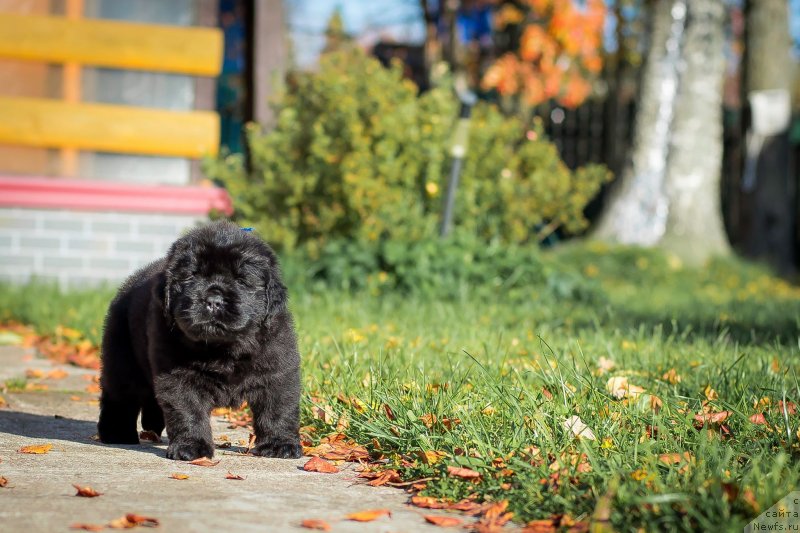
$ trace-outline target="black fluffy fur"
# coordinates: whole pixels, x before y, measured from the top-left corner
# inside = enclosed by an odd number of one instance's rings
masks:
[[[246,399],[252,411],[256,440],[252,453],[269,457],[295,458],[301,455],[299,432],[300,362],[292,317],[286,306],[287,292],[281,280],[277,259],[270,247],[253,234],[227,222],[217,222],[195,229],[174,243],[165,257],[134,273],[123,285],[109,307],[103,336],[99,436],[103,443],[138,444],[137,417],[141,411],[143,428],[160,435],[165,426],[170,440],[166,457],[184,461],[214,454],[209,415],[213,407],[238,406]]]

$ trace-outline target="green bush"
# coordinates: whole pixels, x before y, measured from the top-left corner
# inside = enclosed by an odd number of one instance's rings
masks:
[[[399,65],[388,70],[356,48],[324,54],[316,73],[292,73],[287,80],[287,90],[277,104],[277,125],[268,133],[253,125],[248,128],[249,172],[239,154],[206,163],[208,176],[223,181],[232,193],[240,220],[257,228],[280,250],[303,249],[316,258],[330,240],[349,239],[364,242],[402,241],[407,243],[435,236],[450,164],[449,148],[457,116],[457,101],[448,87],[438,87],[418,96],[415,85],[403,78]],[[594,166],[572,172],[562,162],[554,145],[544,138],[540,123],[527,131],[518,120],[506,118],[490,104],[477,105],[470,131],[470,143],[458,192],[455,219],[457,228],[487,242],[496,239],[503,243],[535,243],[558,227],[574,233],[586,226],[582,210],[610,175],[604,167]]]

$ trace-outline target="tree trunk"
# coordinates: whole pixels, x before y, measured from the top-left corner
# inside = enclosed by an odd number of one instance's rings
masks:
[[[725,7],[722,0],[691,0],[682,56],[683,60],[680,88],[672,129],[671,144],[666,180],[666,191],[669,205],[666,230],[659,244],[691,264],[700,264],[710,257],[728,254],[730,250],[722,219],[720,186],[723,148],[722,93],[725,66],[724,49],[724,31]]]
[[[701,263],[711,256],[729,252],[719,204],[719,186],[722,151],[722,85],[724,70],[723,38],[724,6],[721,0],[665,0],[654,4],[650,49],[644,74],[631,160],[617,188],[610,196],[608,206],[595,231],[596,237],[621,243],[664,247],[691,264]]]
[[[269,100],[279,89],[287,66],[288,44],[283,4],[282,0],[266,0],[262,2],[254,2],[254,32],[252,59],[252,77],[253,120],[260,123],[266,131],[274,127],[276,118]]]
[[[744,203],[749,206],[742,244],[744,253],[752,257],[765,259],[783,273],[793,273],[795,256],[794,217],[796,197],[796,183],[791,171],[788,119],[783,125],[780,119],[789,117],[776,117],[775,128],[764,133],[757,126],[760,112],[774,113],[777,105],[768,105],[768,109],[762,110],[755,106],[750,107],[753,126],[748,129],[748,159],[743,186]],[[791,63],[790,53],[791,41],[788,22],[789,15],[787,0],[751,0],[746,6],[746,90],[751,103],[759,93],[788,98],[791,87]]]

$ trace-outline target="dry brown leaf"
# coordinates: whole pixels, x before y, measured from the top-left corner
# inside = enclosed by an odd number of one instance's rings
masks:
[[[331,527],[328,523],[323,520],[319,519],[306,519],[301,522],[300,526],[305,528],[326,531],[330,531]]]
[[[790,401],[785,403],[782,399],[778,403],[778,409],[782,414],[785,410],[788,415],[793,415],[797,413],[797,407],[795,403]]]
[[[217,465],[221,461],[217,460],[215,461],[207,457],[202,457],[191,461],[187,463],[189,464],[199,466],[208,467],[212,467]]]
[[[431,429],[438,419],[435,414],[429,413],[419,417],[419,420],[423,422],[423,424],[426,428]]]
[[[389,406],[388,404],[383,404],[383,406],[385,413],[387,417],[390,421],[395,421],[396,417],[392,410]]]
[[[328,461],[319,457],[313,457],[302,467],[306,471],[312,472],[329,473],[336,473],[340,470],[334,465]]]
[[[694,457],[689,451],[681,453],[667,453],[659,455],[659,461],[667,465],[679,464],[683,461],[690,462],[694,461]]]
[[[348,520],[363,522],[368,522],[373,521],[381,517],[386,516],[391,517],[391,512],[387,509],[374,509],[372,510],[367,510],[349,514],[344,517]]]
[[[411,499],[411,504],[415,506],[423,508],[436,509],[444,509],[449,508],[452,502],[446,502],[433,497],[425,496],[413,496]]]
[[[704,413],[694,415],[695,425],[701,427],[706,424],[712,425],[713,424],[719,424],[726,420],[732,413],[729,411],[720,411],[722,412],[710,413]]]
[[[507,513],[506,510],[509,504],[508,500],[504,500],[491,504],[484,513],[483,517],[484,521],[496,523],[502,525],[509,521],[513,515],[513,513]]]
[[[139,439],[142,440],[156,443],[160,443],[162,438],[154,432],[150,430],[144,430],[139,433]]]
[[[18,450],[19,453],[30,454],[45,454],[49,452],[53,447],[53,445],[48,443],[49,444],[34,445],[26,446]]]
[[[662,375],[662,379],[669,383],[674,385],[681,382],[682,378],[677,372],[675,368],[672,368]]]
[[[442,451],[434,450],[419,450],[414,453],[416,454],[424,464],[431,465],[435,464],[442,459],[446,457],[446,453]]]
[[[428,522],[437,526],[442,527],[456,527],[460,526],[464,523],[461,519],[454,517],[431,515],[423,515],[423,518]]]
[[[8,481],[6,477],[0,476],[0,488],[4,488],[7,487],[8,483]]]
[[[542,387],[541,391],[543,396],[548,400],[548,401],[553,399],[553,395],[547,388],[543,387]]]
[[[465,467],[448,466],[447,471],[450,476],[457,477],[464,479],[479,479],[482,475],[478,472]]]
[[[173,479],[180,480],[190,479],[189,478],[189,476],[185,474],[179,473],[172,473],[169,477]]]
[[[522,533],[555,533],[558,529],[554,520],[550,519],[544,519],[542,520],[536,520],[530,521],[522,531]]]
[[[90,524],[76,523],[69,526],[70,529],[78,530],[91,531],[101,531],[106,528],[104,525]]]
[[[38,369],[27,369],[25,372],[25,377],[29,379],[40,379],[44,377],[44,373],[42,370]]]
[[[124,516],[111,521],[107,526],[108,527],[114,529],[130,529],[138,526],[149,527],[157,527],[159,523],[158,519],[135,514],[133,513],[129,513]]]
[[[379,475],[367,483],[368,485],[373,486],[381,486],[387,483],[397,483],[402,482],[402,478],[397,471],[393,469],[389,469],[379,473]]]
[[[82,487],[76,484],[71,484],[77,491],[75,495],[78,496],[91,498],[100,496],[102,493],[97,492],[97,491],[89,486]]]
[[[58,368],[53,370],[52,370],[45,375],[46,379],[58,380],[66,378],[70,374],[62,369]]]
[[[716,390],[711,387],[711,385],[707,385],[705,389],[704,390],[704,395],[706,396],[707,400],[711,401],[717,399],[718,399],[718,394]]]
[[[245,480],[246,478],[241,476],[241,475],[231,473],[229,470],[226,476],[226,479],[233,480]]]
[[[764,425],[768,424],[763,413],[758,413],[749,417],[750,422],[754,424],[760,425]]]

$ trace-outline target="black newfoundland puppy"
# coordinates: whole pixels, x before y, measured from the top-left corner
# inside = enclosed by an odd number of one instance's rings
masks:
[[[106,319],[102,350],[100,415],[98,426],[100,440],[105,443],[138,444],[137,417],[141,411],[142,428],[160,435],[165,426],[170,440],[166,455],[169,459],[184,460],[213,456],[214,450],[209,418],[212,407],[240,405],[246,399],[252,411],[256,440],[252,453],[266,457],[300,458],[299,425],[300,370],[298,352],[292,317],[286,306],[287,292],[281,280],[277,259],[272,249],[255,235],[229,222],[216,222],[191,231],[174,243],[166,256],[135,273],[123,285],[110,305]]]

